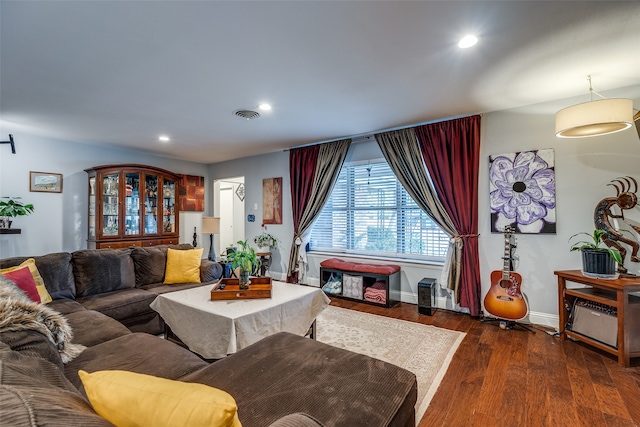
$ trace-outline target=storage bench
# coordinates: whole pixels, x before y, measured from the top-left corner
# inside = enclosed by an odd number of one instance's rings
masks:
[[[375,264],[344,261],[336,258],[331,258],[320,263],[320,285],[327,295],[386,307],[390,307],[400,302],[400,266],[391,264]]]

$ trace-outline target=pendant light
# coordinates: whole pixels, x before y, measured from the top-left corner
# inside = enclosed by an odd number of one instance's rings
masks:
[[[591,101],[568,107],[557,112],[555,126],[556,136],[563,138],[578,138],[605,135],[621,131],[630,128],[633,123],[633,104],[631,99],[608,99],[603,97],[593,90],[591,82],[591,76],[588,76]],[[604,99],[593,101],[593,93]]]

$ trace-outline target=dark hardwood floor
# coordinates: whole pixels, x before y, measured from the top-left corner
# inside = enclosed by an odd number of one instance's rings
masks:
[[[437,310],[434,316],[419,315],[415,305],[403,303],[390,309],[333,298],[332,305],[464,332],[467,334],[456,353],[444,378],[418,427],[454,426],[638,426],[640,422],[640,358],[632,360],[632,368],[621,367],[613,356],[579,343],[550,336],[543,327],[535,327],[535,334],[517,328],[504,330],[494,323],[483,323],[466,315],[443,310]]]

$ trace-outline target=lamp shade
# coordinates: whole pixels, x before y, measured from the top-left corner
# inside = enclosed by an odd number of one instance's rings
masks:
[[[203,217],[202,233],[209,234],[219,234],[220,230],[220,218],[216,217]]]
[[[603,99],[579,104],[561,110],[556,113],[556,122],[555,129],[557,137],[568,138],[575,138],[595,136],[610,134],[624,130],[632,126],[633,120],[633,105],[631,99]]]

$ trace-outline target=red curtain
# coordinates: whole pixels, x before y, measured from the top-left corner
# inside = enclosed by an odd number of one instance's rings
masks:
[[[463,243],[461,262],[459,304],[469,309],[472,316],[479,316],[481,312],[481,288],[478,247],[478,186],[481,116],[473,116],[415,127],[416,134],[420,144],[423,157],[440,201],[451,219]]]
[[[294,240],[299,234],[299,225],[307,204],[311,197],[320,148],[320,144],[290,150],[290,175],[291,191],[292,209],[294,232]],[[293,283],[297,283],[297,277],[287,275],[287,282]]]

